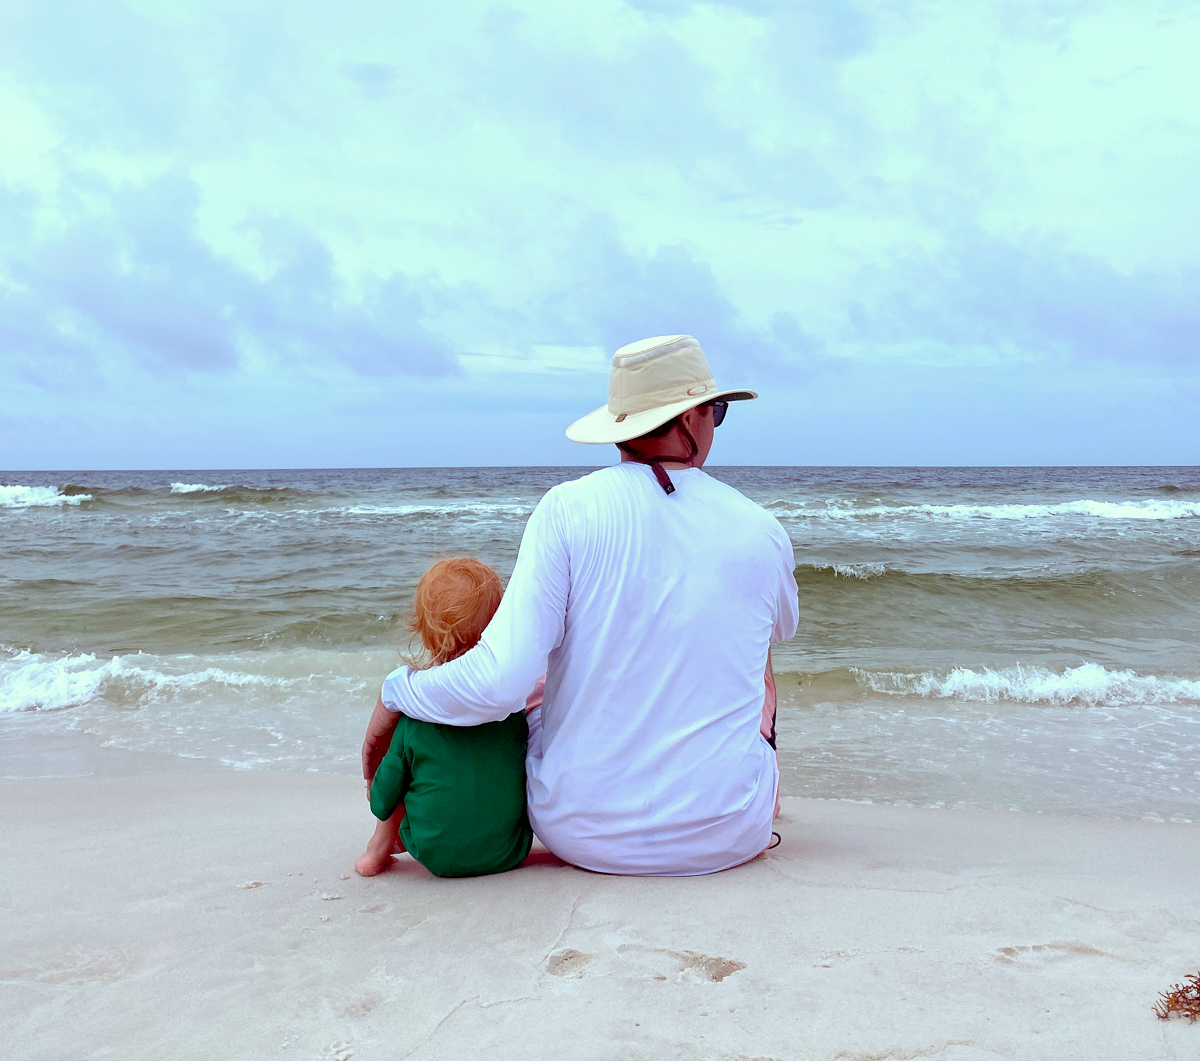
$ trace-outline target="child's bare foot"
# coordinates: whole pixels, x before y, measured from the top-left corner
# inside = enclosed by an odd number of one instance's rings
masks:
[[[377,822],[375,831],[369,841],[364,853],[355,863],[356,872],[360,875],[366,877],[377,875],[392,864],[393,855],[403,853],[405,848],[398,835],[400,823],[404,816],[405,810],[402,804],[388,820]]]
[[[355,863],[355,870],[360,876],[368,877],[376,875],[389,867],[393,862],[393,855],[403,853],[405,849],[400,841],[393,841],[386,848],[376,844],[373,836],[364,853]]]

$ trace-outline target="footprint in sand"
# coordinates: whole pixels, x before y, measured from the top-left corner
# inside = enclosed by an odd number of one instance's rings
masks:
[[[814,968],[830,968],[836,965],[841,964],[852,959],[857,956],[857,951],[839,950],[832,950],[824,953],[817,960],[812,963]]]
[[[729,976],[746,968],[746,964],[736,959],[710,956],[691,951],[684,951],[673,955],[679,962],[681,972],[690,972],[709,982],[719,983]]]
[[[769,1057],[764,1055],[752,1057],[744,1054],[725,1054],[721,1056],[721,1061],[777,1061],[777,1058]]]
[[[994,960],[999,963],[1008,965],[1029,964],[1039,964],[1076,957],[1098,957],[1115,958],[1116,956],[1083,942],[1067,940],[1034,945],[1017,945],[999,948],[995,953]]]
[[[139,964],[134,957],[119,951],[93,951],[78,948],[62,954],[38,966],[0,966],[0,981],[15,981],[22,980],[61,985],[78,986],[93,984],[112,984],[137,971]]]
[[[593,960],[593,956],[571,948],[552,953],[547,962],[547,971],[552,975],[565,978],[581,978],[587,965]]]
[[[690,950],[678,951],[659,948],[649,948],[627,943],[617,948],[619,953],[626,954],[636,953],[666,956],[676,962],[675,973],[698,978],[703,981],[717,983],[746,968],[746,963],[728,957],[712,956]],[[661,963],[658,970],[651,978],[663,982],[669,978],[661,972]]]
[[[358,908],[358,913],[363,914],[389,913],[393,908],[393,903],[385,901],[380,901],[367,904]]]
[[[363,1017],[370,1013],[380,1003],[380,996],[372,992],[368,992],[360,997],[353,997],[345,1000],[340,1004],[334,1007],[335,1016],[344,1019],[354,1019]]]

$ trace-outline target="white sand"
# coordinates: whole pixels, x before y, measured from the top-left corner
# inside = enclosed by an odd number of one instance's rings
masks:
[[[745,867],[712,877],[670,880],[601,877],[550,860],[494,878],[437,881],[409,860],[371,881],[355,877],[351,866],[372,826],[360,785],[349,779],[278,773],[191,774],[0,783],[0,1037],[6,1058],[297,1058],[862,1059],[1074,1059],[1126,1061],[1200,1058],[1200,1024],[1157,1021],[1150,1009],[1159,989],[1200,967],[1200,827],[785,800],[781,848]]]

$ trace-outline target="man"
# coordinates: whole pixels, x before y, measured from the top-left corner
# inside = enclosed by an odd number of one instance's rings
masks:
[[[544,702],[530,714],[527,765],[529,819],[538,838],[559,857],[582,868],[618,874],[689,875],[723,870],[756,857],[769,843],[779,781],[775,752],[760,726],[773,721],[774,693],[768,646],[793,637],[798,618],[793,552],[785,532],[766,510],[701,471],[729,402],[756,398],[754,391],[719,391],[700,346],[691,336],[664,336],[624,346],[613,358],[608,404],[571,425],[567,437],[587,444],[616,443],[622,463],[550,489],[529,519],[512,576],[498,611],[476,647],[440,668],[415,672],[404,666],[387,677],[363,749],[364,775],[369,781],[400,713],[430,722],[469,726],[502,719],[521,708],[539,676],[546,672]]]

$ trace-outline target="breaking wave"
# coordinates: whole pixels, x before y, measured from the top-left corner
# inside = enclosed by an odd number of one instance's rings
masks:
[[[92,495],[88,493],[48,486],[0,485],[0,508],[10,508],[14,509],[69,505],[78,505],[83,502],[92,500]]]
[[[0,660],[0,712],[62,710],[104,699],[124,704],[166,698],[215,686],[233,687],[260,686],[282,688],[296,680],[227,671],[215,667],[179,674],[169,674],[155,668],[139,665],[135,657],[114,657],[104,660],[88,653],[55,658],[23,650]]]
[[[176,504],[180,503],[285,504],[295,501],[309,501],[321,496],[309,490],[292,487],[252,486],[241,484],[217,484],[173,482],[167,490],[159,489],[149,490],[122,490],[107,492],[101,495],[101,499],[118,501],[123,497],[150,495],[152,501],[155,495]]]
[[[1086,663],[1059,673],[1043,667],[1021,665],[995,670],[984,668],[980,671],[959,667],[942,674],[933,673],[872,672],[852,667],[851,672],[861,688],[875,693],[988,703],[995,702],[1116,707],[1149,704],[1200,704],[1200,681],[1181,678],[1161,678],[1128,670],[1111,671],[1096,663]]]
[[[1116,621],[1117,615],[1144,621],[1163,616],[1163,609],[1200,607],[1200,581],[1195,563],[1182,556],[1172,562],[1124,572],[1101,567],[1053,572],[960,573],[943,571],[908,571],[888,563],[818,563],[797,565],[795,572],[803,607],[811,613],[823,609],[849,616],[852,609],[882,607],[896,620],[904,613],[906,622],[933,621],[939,623],[953,613],[964,619],[986,615],[1013,620],[1017,614],[1052,625],[1068,621]]]
[[[914,505],[890,505],[882,504],[858,505],[846,500],[802,502],[776,500],[764,506],[778,516],[789,518],[804,518],[847,519],[911,515],[948,519],[981,519],[1016,520],[1068,516],[1079,516],[1097,519],[1130,520],[1169,520],[1200,517],[1200,501],[1189,501],[1157,499],[1113,502],[1086,499],[1055,504],[943,505],[926,504]]]
[[[835,577],[852,578],[864,581],[885,574],[886,568],[883,563],[861,563],[857,564],[831,564]]]
[[[348,504],[344,494],[283,486],[255,486],[225,483],[190,483],[181,481],[155,487],[131,486],[112,488],[71,483],[60,485],[0,485],[0,510],[88,504],[94,510],[133,510],[150,508],[162,511],[189,512],[221,510],[255,511],[304,516],[315,513],[333,516],[405,516],[421,518],[492,517],[529,517],[537,500],[513,497],[491,498],[456,498],[442,502],[436,499],[407,503],[389,498]]]
[[[171,494],[184,494],[223,491],[231,488],[228,484],[215,485],[201,484],[190,484],[179,482],[171,483],[170,490]]]
[[[410,504],[406,505],[378,505],[366,504],[340,508],[337,512],[350,515],[387,515],[429,517],[435,518],[471,516],[479,517],[514,516],[526,517],[531,514],[535,506],[531,503],[462,502],[453,504],[435,505]]]

